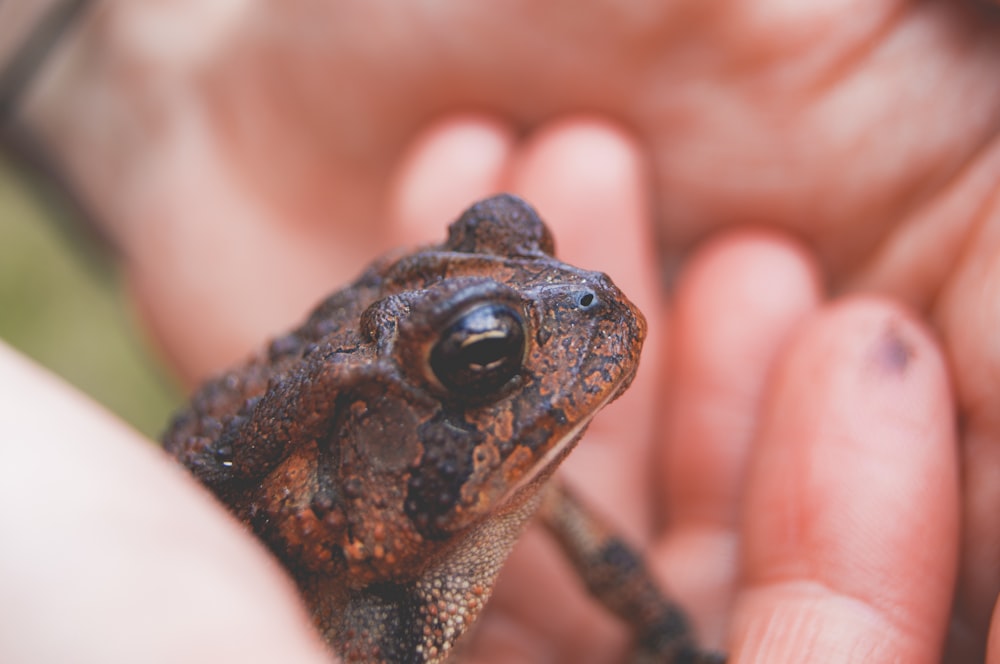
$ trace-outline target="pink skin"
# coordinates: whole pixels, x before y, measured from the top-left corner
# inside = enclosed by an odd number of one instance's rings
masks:
[[[1000,467],[1000,352],[996,343],[1000,252],[998,25],[967,3],[657,3],[636,1],[594,4],[587,15],[559,4],[410,5],[410,16],[384,16],[370,3],[330,3],[348,16],[307,17],[309,2],[281,12],[263,3],[232,3],[266,19],[257,24],[178,21],[182,34],[218,31],[201,40],[131,40],[146,3],[117,5],[96,28],[112,58],[83,73],[92,106],[68,103],[83,93],[55,75],[38,89],[27,111],[123,249],[123,266],[150,332],[181,375],[192,382],[246,354],[385,247],[440,239],[445,223],[471,200],[502,189],[523,194],[552,222],[562,258],[610,273],[650,318],[650,341],[636,386],[601,417],[567,464],[565,475],[649,551],[665,583],[691,610],[706,642],[728,648],[734,662],[938,662],[948,641],[948,662],[981,662],[1000,581],[1000,520],[995,519]],[[0,548],[1,587],[16,578],[18,593],[0,595],[0,660],[67,661],[220,661],[219,647],[239,642],[241,661],[273,661],[277,647],[317,662],[321,648],[301,623],[287,581],[197,488],[107,418],[28,366],[4,354],[0,411],[18,434],[0,442],[17,450],[18,466],[0,464],[0,532],[23,545]],[[470,647],[469,661],[612,661],[624,648],[625,633],[585,601],[543,533],[531,531],[513,555]],[[281,39],[281,28],[300,18],[325,26],[318,44]],[[143,506],[142,531],[110,501],[83,500],[95,487]],[[87,123],[90,107],[134,131],[109,137]],[[85,446],[65,482],[48,481],[45,467]],[[127,576],[80,574],[79,569],[127,558]],[[180,556],[197,570],[189,577],[165,576]],[[658,288],[664,268],[672,275],[669,295]],[[987,661],[1000,664],[1000,646],[993,640]],[[393,48],[371,49],[374,33]]]

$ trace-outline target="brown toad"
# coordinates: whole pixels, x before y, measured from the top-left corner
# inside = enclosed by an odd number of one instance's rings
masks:
[[[377,261],[351,285],[324,300],[300,327],[275,341],[246,364],[202,386],[165,435],[164,445],[267,543],[296,580],[325,638],[345,662],[442,662],[487,601],[499,568],[529,517],[544,502],[545,519],[596,597],[637,626],[638,651],[659,662],[719,661],[691,647],[682,615],[659,594],[637,557],[566,492],[541,490],[595,413],[627,388],[636,370],[646,327],[643,317],[605,275],[578,269],[554,259],[550,232],[525,202],[506,194],[477,203],[451,225],[447,242],[403,257]]]

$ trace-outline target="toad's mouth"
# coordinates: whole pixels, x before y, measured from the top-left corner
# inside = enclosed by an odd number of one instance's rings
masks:
[[[531,492],[538,490],[543,482],[547,480],[581,437],[592,420],[605,406],[619,396],[622,390],[611,390],[596,406],[589,415],[583,418],[555,440],[531,466],[527,473],[522,477],[504,493],[498,504],[503,505],[519,496],[522,491]]]

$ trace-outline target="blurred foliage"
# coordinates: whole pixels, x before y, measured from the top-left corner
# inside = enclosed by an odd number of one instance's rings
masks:
[[[155,438],[162,430],[171,410],[179,403],[179,394],[144,343],[112,265],[91,253],[80,239],[60,228],[55,205],[43,205],[39,189],[30,187],[26,178],[0,157],[0,339],[64,378],[147,435]]]

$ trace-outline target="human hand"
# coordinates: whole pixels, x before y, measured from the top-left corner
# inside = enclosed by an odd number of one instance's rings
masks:
[[[551,128],[508,154],[496,174],[501,184],[534,199],[554,226],[566,259],[608,270],[648,314],[651,332],[641,372],[630,392],[605,412],[567,464],[570,479],[651,554],[651,563],[694,614],[710,642],[732,648],[733,661],[935,661],[945,633],[956,562],[958,496],[951,405],[939,352],[910,314],[890,304],[857,300],[824,310],[810,255],[771,233],[743,234],[719,241],[700,252],[679,282],[675,307],[658,298],[642,159],[626,136],[598,123],[574,123]],[[120,428],[64,396],[51,384],[22,377],[23,368],[7,360],[4,422],[14,422],[0,521],[16,546],[6,548],[4,569],[24,571],[9,597],[6,660],[31,652],[33,661],[65,661],[67,653],[82,661],[273,661],[275,657],[322,662],[322,653],[284,576],[250,536],[236,527],[193,481]],[[469,646],[466,661],[617,661],[626,646],[625,632],[584,598],[545,536],[533,531],[519,545]],[[440,235],[439,199],[422,194],[438,177],[451,182],[462,160],[448,158],[456,144],[448,131],[429,135],[402,168],[393,223],[402,236]],[[44,500],[24,505],[13,498],[31,492],[44,476],[51,481]],[[615,235],[603,241],[608,219],[615,219]],[[473,199],[489,192],[469,190],[454,193]],[[670,378],[667,395],[658,389],[664,373]],[[46,556],[55,546],[74,555]]]
[[[759,225],[790,231],[818,256],[824,279],[834,292],[876,291],[908,304],[936,328],[954,372],[967,472],[963,479],[964,547],[957,618],[965,626],[969,661],[976,661],[999,584],[991,478],[996,473],[998,425],[990,407],[997,361],[988,285],[995,281],[997,156],[994,124],[1000,94],[993,82],[998,49],[995,22],[966,3],[804,7],[799,13],[764,2],[695,11],[689,3],[638,3],[597,5],[585,17],[573,6],[539,9],[412,9],[407,21],[356,8],[281,10],[250,2],[246,22],[189,21],[191,7],[160,9],[188,39],[137,40],[134,19],[146,10],[136,2],[121,6],[103,23],[107,63],[132,63],[147,75],[123,76],[128,67],[100,70],[98,108],[61,103],[73,87],[42,87],[30,109],[124,249],[125,264],[152,330],[190,380],[233,360],[291,319],[383,246],[405,238],[398,222],[399,157],[432,117],[469,106],[497,116],[492,130],[476,131],[477,164],[505,163],[519,130],[586,107],[629,125],[648,165],[649,197],[667,247],[659,258],[673,266],[708,234],[726,226]],[[468,166],[432,194],[492,189],[497,177],[491,167]],[[391,48],[370,49],[382,25]],[[312,43],[296,29],[306,23],[318,27]],[[440,226],[467,198],[433,220]],[[123,141],[120,126],[125,122],[136,130]],[[361,12],[324,17],[308,11]]]

